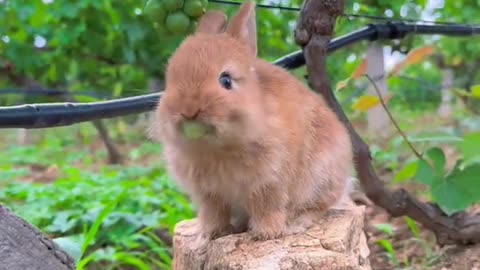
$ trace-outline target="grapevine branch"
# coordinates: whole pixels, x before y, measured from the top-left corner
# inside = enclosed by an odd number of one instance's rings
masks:
[[[306,64],[310,87],[322,95],[329,106],[348,129],[352,140],[354,155],[355,168],[363,189],[369,199],[377,205],[385,209],[392,217],[409,216],[434,232],[440,245],[451,244],[465,244],[480,243],[480,214],[475,215],[462,212],[449,217],[435,204],[421,202],[412,196],[404,188],[392,191],[386,188],[384,184],[376,174],[372,165],[369,147],[354,129],[334,95],[326,70],[326,54],[328,45],[332,35],[336,18],[343,12],[344,6],[343,0],[306,0],[303,5],[295,33],[296,43],[301,47],[306,59]]]
[[[384,101],[380,91],[374,80],[367,74],[363,75],[371,82],[378,96],[380,103],[387,114],[390,120],[393,124],[399,133],[412,151],[418,159],[423,160],[424,160],[422,156],[415,148],[408,139],[406,135],[401,129],[389,110]]]

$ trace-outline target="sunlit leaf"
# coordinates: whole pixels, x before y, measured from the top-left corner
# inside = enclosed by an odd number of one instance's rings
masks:
[[[380,103],[379,98],[376,96],[368,96],[364,95],[366,96],[361,96],[352,106],[353,109],[364,112],[376,106]]]
[[[410,230],[414,236],[418,238],[420,235],[419,229],[415,221],[411,218],[407,216],[406,215],[405,220]]]
[[[475,99],[480,99],[480,85],[475,85],[471,87],[471,93],[472,97],[477,98]]]
[[[365,57],[355,70],[351,76],[351,79],[356,79],[362,76],[366,73],[367,67],[367,60]]]
[[[418,166],[418,162],[416,161],[412,162],[411,162],[404,166],[403,169],[396,174],[393,181],[396,183],[402,182],[402,181],[413,178],[415,175],[417,171]]]
[[[377,96],[365,95],[359,98],[352,106],[352,108],[358,111],[365,112],[376,106],[380,104],[380,100]],[[386,103],[390,100],[393,95],[389,95],[385,97],[384,98],[384,102]]]
[[[397,75],[401,70],[410,65],[411,65],[415,64],[421,61],[426,57],[435,52],[435,47],[432,45],[428,45],[423,47],[417,48],[411,51],[404,60],[399,63],[395,65],[391,72],[391,75]]]
[[[396,254],[396,253],[390,241],[385,239],[380,239],[382,240],[378,240],[377,243],[379,245],[385,249],[389,255],[389,256],[394,264],[395,265],[399,264],[398,263],[398,260]]]

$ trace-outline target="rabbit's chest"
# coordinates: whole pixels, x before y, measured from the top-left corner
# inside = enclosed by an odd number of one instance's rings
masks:
[[[196,173],[196,179],[198,179],[198,188],[205,192],[216,194],[233,204],[240,203],[245,200],[246,200],[254,187],[253,183],[257,182],[258,174],[255,169],[245,165],[238,161],[225,159],[223,160],[218,160],[207,165],[203,164],[204,166],[192,168]]]
[[[212,157],[201,159],[194,159],[186,157],[177,156],[170,159],[169,166],[174,175],[176,182],[187,191],[192,194],[200,192],[205,193],[216,194],[231,204],[243,204],[254,189],[256,184],[261,177],[258,171],[258,167],[253,166],[253,163],[247,162],[237,159],[230,159],[226,158],[212,159]]]

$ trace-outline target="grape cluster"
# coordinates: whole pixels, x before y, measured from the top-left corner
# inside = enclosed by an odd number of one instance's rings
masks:
[[[190,33],[194,31],[198,20],[206,11],[208,0],[148,0],[145,7],[145,13],[151,20],[155,22],[157,27],[161,33],[169,35],[182,35]]]

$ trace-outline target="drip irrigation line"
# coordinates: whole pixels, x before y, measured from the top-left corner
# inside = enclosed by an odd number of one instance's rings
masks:
[[[80,96],[98,98],[111,98],[111,95],[104,95],[94,92],[89,92],[85,91],[79,92],[73,92],[65,90],[51,89],[23,89],[8,88],[4,89],[0,89],[0,95],[13,95],[36,96],[54,97],[65,96]]]
[[[25,128],[29,129],[71,125],[72,124],[100,119],[117,117],[132,114],[148,112],[154,109],[162,93],[151,94],[100,102],[82,103],[63,103],[29,104],[7,107],[0,107],[0,128]],[[412,25],[401,23],[388,23],[384,24],[371,24],[359,30],[332,40],[330,43],[327,51],[330,53],[340,48],[365,40],[400,39],[404,37],[408,34],[438,34],[450,36],[469,36],[480,34],[480,27],[452,25]],[[289,69],[295,69],[305,64],[305,59],[301,50],[285,56],[273,62],[273,64]]]
[[[300,11],[300,8],[296,7],[289,7],[277,5],[258,4],[256,4],[257,7],[271,9],[275,9],[293,11]],[[230,1],[224,0],[208,0],[209,2],[222,4],[235,5],[240,5],[243,3],[241,2]]]

